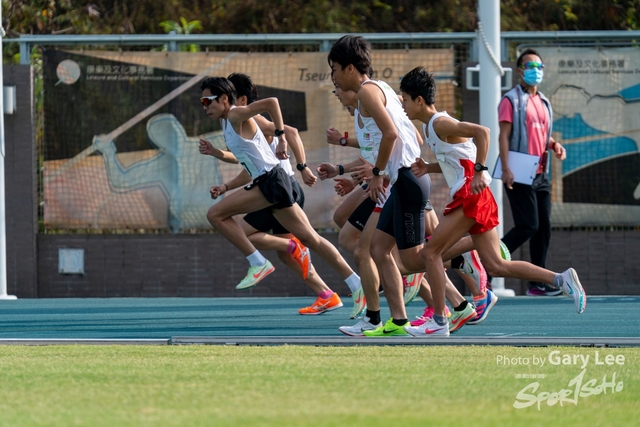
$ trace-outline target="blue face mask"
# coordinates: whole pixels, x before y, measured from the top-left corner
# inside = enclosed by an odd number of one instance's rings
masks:
[[[536,68],[531,69],[525,69],[523,79],[526,84],[530,86],[537,86],[542,82],[544,73],[542,69]]]

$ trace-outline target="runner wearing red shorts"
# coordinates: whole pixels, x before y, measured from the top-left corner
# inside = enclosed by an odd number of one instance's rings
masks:
[[[445,314],[445,275],[441,255],[453,244],[466,234],[470,233],[475,246],[488,273],[494,277],[510,277],[552,284],[563,289],[564,294],[573,298],[577,313],[582,313],[586,305],[586,296],[574,269],[570,268],[562,273],[556,273],[522,261],[506,261],[501,258],[499,248],[499,238],[495,228],[498,223],[497,206],[489,188],[490,178],[485,165],[490,141],[489,129],[479,125],[454,119],[444,112],[438,112],[435,106],[436,87],[434,77],[423,67],[418,67],[404,76],[400,85],[403,101],[403,107],[409,119],[422,121],[425,138],[438,160],[438,164],[428,164],[418,157],[411,167],[412,172],[417,178],[429,173],[443,173],[453,199],[445,209],[444,217],[421,252],[426,267],[428,280],[431,285],[434,302],[434,317],[422,326],[405,326],[405,330],[415,337],[449,336],[449,327]]]

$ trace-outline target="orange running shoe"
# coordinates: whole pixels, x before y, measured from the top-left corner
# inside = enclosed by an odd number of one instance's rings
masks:
[[[318,297],[315,302],[311,306],[302,308],[299,310],[299,314],[304,315],[316,315],[321,314],[325,312],[337,309],[343,306],[343,304],[337,293],[334,292],[330,298],[324,299]]]
[[[310,272],[311,265],[310,258],[310,254],[309,249],[300,242],[298,238],[292,237],[292,241],[297,245],[292,255],[296,261],[301,267],[302,270],[303,280],[307,279]]]

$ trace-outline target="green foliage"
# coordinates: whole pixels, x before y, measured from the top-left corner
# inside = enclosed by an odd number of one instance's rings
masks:
[[[174,32],[177,34],[191,34],[195,30],[202,30],[202,26],[201,21],[195,20],[187,22],[187,20],[183,17],[180,18],[180,23],[170,20],[161,22],[160,25],[167,33]],[[183,51],[195,52],[200,51],[200,47],[194,44],[187,45],[181,45],[180,50]]]
[[[189,22],[183,17],[180,18],[180,23],[170,20],[161,22],[160,26],[168,33],[172,31],[176,32],[178,34],[191,34],[195,30],[200,30],[203,28],[200,20],[194,20]]]
[[[258,33],[375,32],[459,32],[476,30],[477,0],[366,0],[352,1],[330,0],[194,0],[187,2],[175,0],[162,1],[152,0],[93,0],[89,2],[78,0],[4,0],[3,4],[3,25],[10,37],[26,34],[149,34],[175,31],[179,34],[188,34],[199,29],[206,33],[229,34]],[[503,31],[626,30],[638,29],[640,0],[501,0],[501,22]]]

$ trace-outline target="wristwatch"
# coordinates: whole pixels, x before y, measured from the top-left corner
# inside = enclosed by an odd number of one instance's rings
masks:
[[[345,132],[343,137],[340,138],[339,142],[341,146],[347,146],[348,142],[348,132]]]
[[[286,132],[283,130],[276,129],[274,132],[274,134],[277,138],[278,137],[284,134]]]
[[[380,170],[379,168],[375,167],[372,170],[372,172],[374,176],[389,176],[389,173],[385,170]]]
[[[298,163],[296,166],[296,167],[298,171],[302,171],[303,169],[307,168],[307,164],[305,163]]]
[[[480,163],[475,163],[474,168],[475,171],[483,171],[488,170],[488,167]]]

